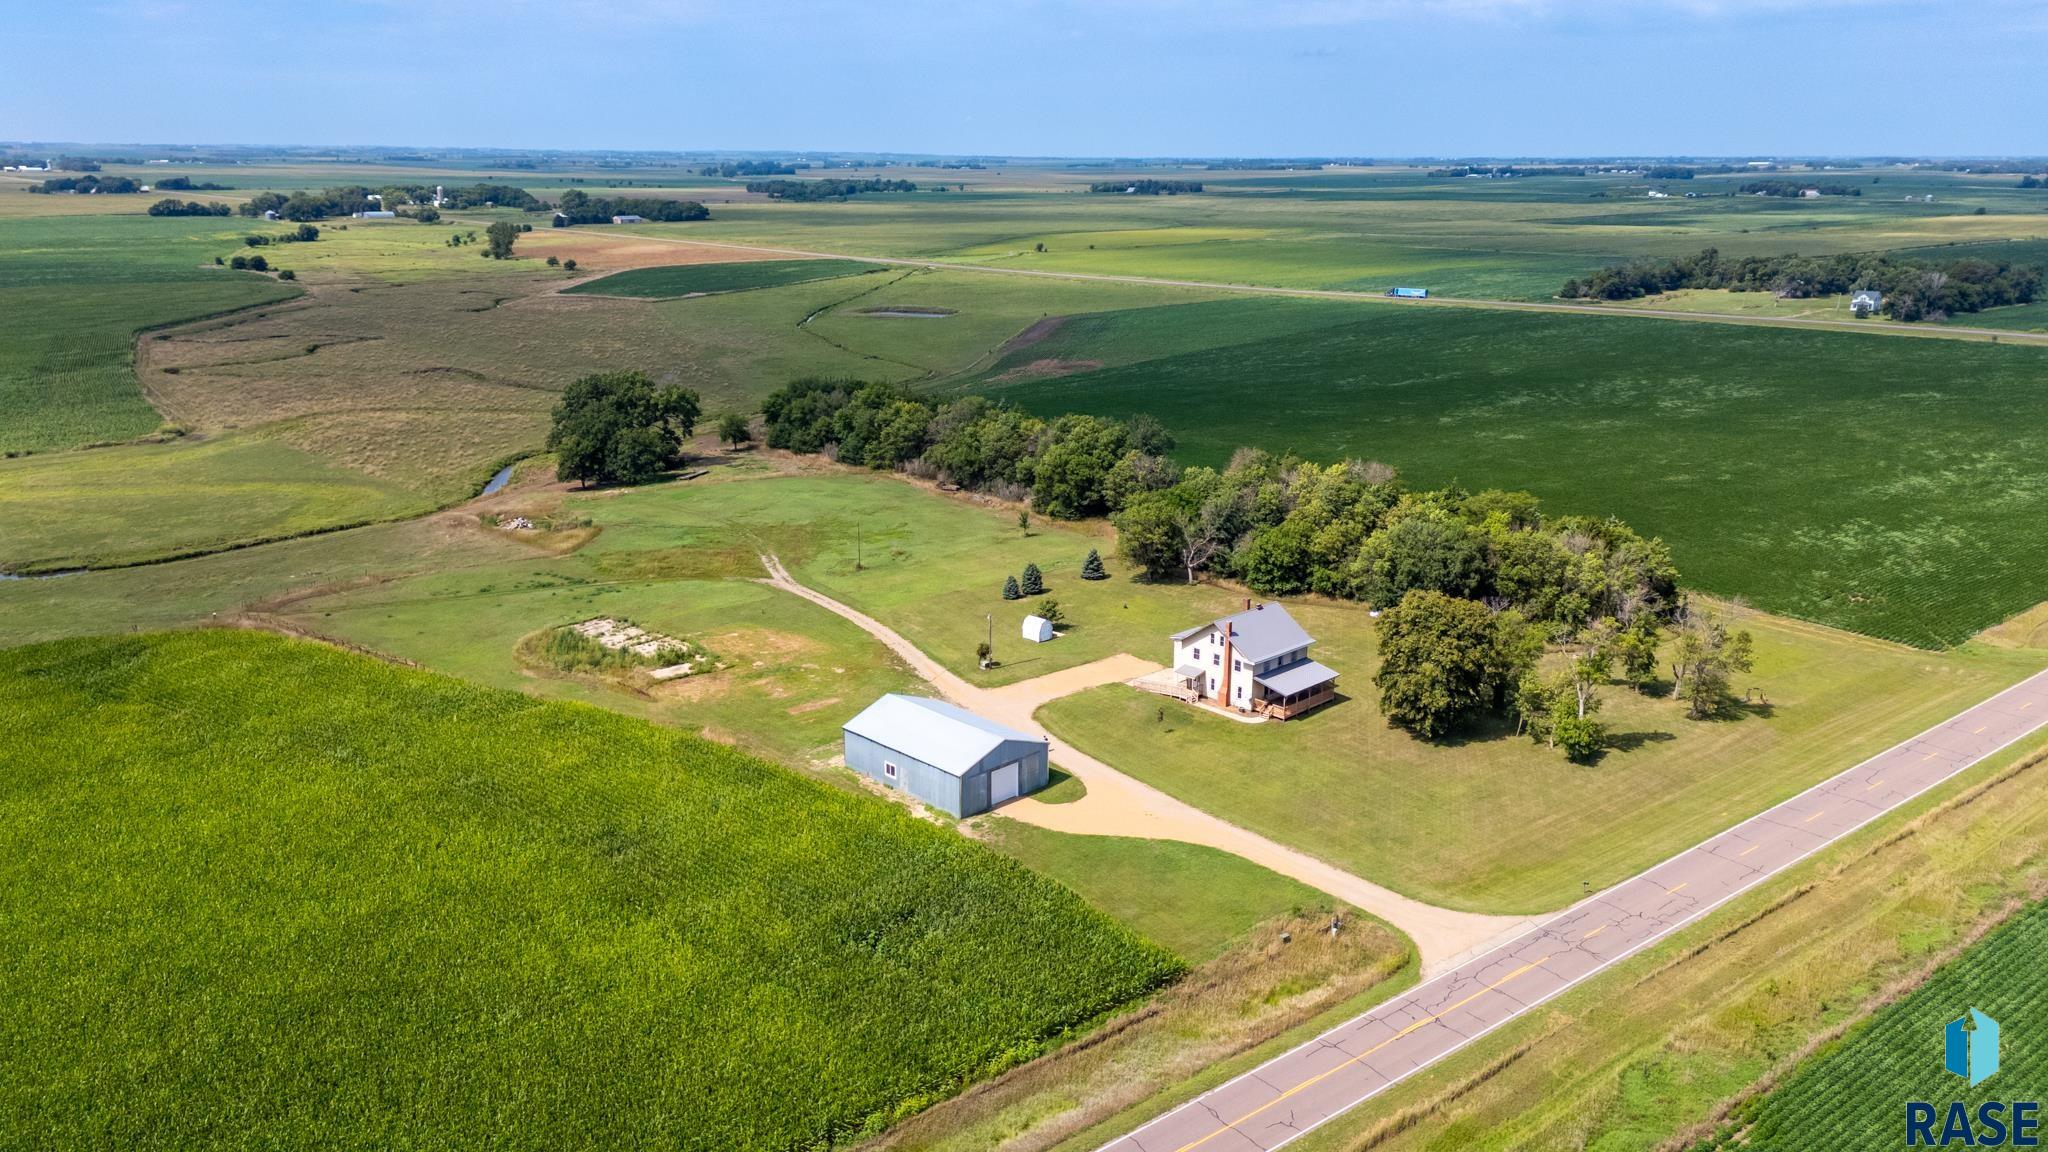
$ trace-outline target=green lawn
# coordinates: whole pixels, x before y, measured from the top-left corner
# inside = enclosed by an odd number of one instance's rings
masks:
[[[1973,1112],[1987,1101],[2039,1100],[2048,1093],[2048,1058],[2032,1039],[2048,1027],[2048,968],[2041,961],[2048,948],[2048,904],[2035,904],[1936,972],[1932,978],[1799,1068],[1784,1084],[1738,1113],[1748,1132],[1738,1144],[1704,1143],[1702,1148],[1741,1147],[1776,1152],[1825,1152],[1882,1147],[1898,1139],[1908,1101],[1930,1101],[1937,1109],[1934,1131],[1940,1133],[1951,1101],[1960,1101]],[[1970,1086],[1942,1070],[1945,1026],[1972,1008],[1991,1017],[2000,1026],[2003,1053],[1993,1082]]]
[[[380,1149],[478,1143],[504,1148],[623,1147],[778,1150],[852,1137],[1024,1058],[1171,978],[1177,962],[1024,868],[878,800],[827,789],[725,748],[586,707],[541,702],[258,632],[194,632],[19,648],[0,655],[0,885],[1,1045],[31,1057],[0,1063],[0,1144],[75,1148],[308,1147]]]
[[[1305,604],[1296,616],[1318,641],[1314,655],[1341,673],[1341,701],[1290,723],[1246,726],[1118,685],[1055,701],[1039,714],[1050,730],[1112,764],[1199,807],[1423,900],[1482,912],[1532,912],[1562,906],[1583,892],[1609,885],[1870,755],[2041,667],[2043,654],[1983,647],[1938,656],[1759,615],[1743,622],[1756,638],[1757,666],[1738,686],[1759,689],[1770,705],[1733,720],[1685,720],[1677,703],[1608,687],[1602,716],[1619,745],[1591,766],[1576,765],[1494,723],[1437,746],[1387,726],[1376,706],[1374,633],[1357,608]]]
[[[1506,315],[1463,309],[1402,309],[1289,300],[1235,300],[1077,317],[1044,343],[1010,352],[982,373],[982,387],[1040,413],[1154,414],[1176,433],[1184,461],[1220,465],[1242,444],[1294,451],[1321,462],[1362,455],[1396,465],[1414,485],[1529,488],[1555,513],[1614,515],[1667,541],[1688,584],[1775,611],[1929,648],[1950,645],[2048,597],[2048,536],[2016,529],[2048,514],[2048,412],[2037,400],[2048,349],[1606,317]],[[1103,368],[1052,378],[1018,378],[1044,357]]]
[[[1211,959],[1259,923],[1302,911],[1331,907],[1328,895],[1220,850],[1181,842],[1065,834],[998,817],[989,819],[991,845],[1036,871],[1068,886],[1093,905],[1195,965]]]
[[[878,271],[882,266],[837,259],[794,259],[682,265],[628,269],[563,290],[568,293],[628,297],[658,298],[774,287]]]

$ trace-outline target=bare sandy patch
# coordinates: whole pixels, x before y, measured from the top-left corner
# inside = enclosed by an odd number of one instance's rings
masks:
[[[999,350],[999,354],[1005,354],[1027,348],[1044,340],[1060,330],[1071,317],[1062,315],[1043,318],[1007,341]]]
[[[1098,360],[1068,360],[1047,358],[1035,360],[997,375],[993,380],[1000,383],[1068,376],[1100,369],[1104,365]]]

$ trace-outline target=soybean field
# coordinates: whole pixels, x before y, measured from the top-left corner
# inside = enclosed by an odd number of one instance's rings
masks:
[[[2035,904],[1939,970],[1924,984],[1803,1065],[1785,1083],[1741,1110],[1723,1131],[1697,1149],[1743,1148],[1766,1152],[1831,1152],[1903,1146],[1907,1103],[1920,1100],[1935,1106],[1938,1134],[1952,1102],[1963,1102],[1972,1115],[1987,1101],[2041,1100],[2048,1095],[2048,1052],[2037,1039],[2048,1032],[2048,968],[2041,961],[2048,948],[2048,904]],[[1943,1070],[1945,1026],[1974,1008],[1998,1022],[2004,1048],[1997,1075],[1974,1086]]]
[[[2031,528],[2048,516],[2048,349],[1644,320],[1278,300],[1231,300],[1073,316],[1006,351],[973,385],[1039,413],[1154,414],[1177,436],[1182,461],[1221,467],[1238,446],[1255,446],[1323,461],[1366,456],[1397,466],[1414,485],[1527,488],[1558,513],[1614,515],[1668,542],[1687,584],[1785,614],[1924,647],[1948,646],[2048,598],[2048,536]]]

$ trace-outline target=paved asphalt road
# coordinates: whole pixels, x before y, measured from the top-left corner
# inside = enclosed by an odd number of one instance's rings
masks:
[[[1550,919],[1516,939],[1339,1026],[1104,1146],[1104,1152],[1263,1152],[1279,1147],[1555,995],[1682,927],[1710,910],[2048,723],[2048,672],[2044,672]]]

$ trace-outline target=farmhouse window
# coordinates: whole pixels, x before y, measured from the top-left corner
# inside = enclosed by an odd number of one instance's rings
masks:
[[[898,776],[898,766],[893,762],[885,761],[883,765],[884,776],[889,779],[896,779]]]

